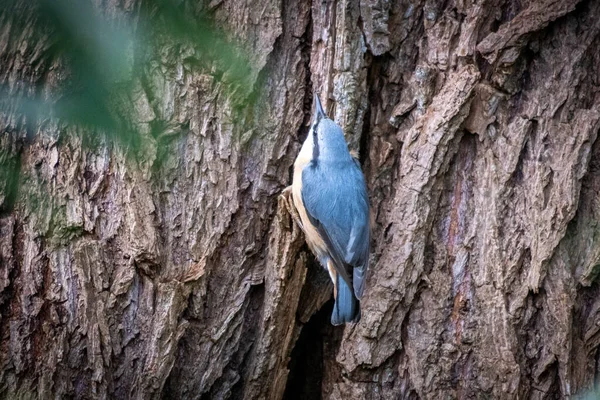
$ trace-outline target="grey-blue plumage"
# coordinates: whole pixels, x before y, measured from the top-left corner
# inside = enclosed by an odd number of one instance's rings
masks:
[[[363,272],[368,263],[369,243],[369,209],[365,184],[362,173],[352,159],[344,161],[338,161],[333,165],[328,165],[327,161],[312,163],[305,167],[302,174],[303,201],[309,217],[329,247],[329,252],[341,274],[348,283],[352,283],[357,297],[361,297],[364,286],[363,273],[351,280],[354,273],[352,269],[356,268]]]
[[[314,122],[296,162],[293,187],[300,196],[295,196],[306,235],[309,245],[324,267],[329,270],[331,277],[334,282],[336,302],[332,316],[332,324],[337,324],[359,320],[360,310],[358,300],[363,296],[366,271],[368,267],[369,253],[369,205],[365,181],[358,161],[351,156],[341,128],[333,121],[325,116],[317,97]]]

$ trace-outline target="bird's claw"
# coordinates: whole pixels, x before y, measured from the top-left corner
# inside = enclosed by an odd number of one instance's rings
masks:
[[[295,223],[302,229],[303,228],[301,220],[298,212],[293,200],[292,191],[292,186],[289,186],[284,189],[279,197],[289,214],[292,218]]]

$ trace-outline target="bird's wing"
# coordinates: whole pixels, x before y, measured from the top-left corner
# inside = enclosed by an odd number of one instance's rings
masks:
[[[337,270],[346,282],[354,287],[355,295],[360,299],[364,289],[365,272],[368,267],[369,249],[369,211],[368,200],[364,178],[360,169],[354,162],[350,161],[346,164],[336,166],[335,170],[327,173],[320,167],[319,163],[311,163],[302,170],[302,199],[310,220],[317,229],[327,246],[331,257]]]

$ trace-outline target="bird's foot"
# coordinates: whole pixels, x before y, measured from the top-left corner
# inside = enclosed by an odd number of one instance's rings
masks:
[[[279,197],[280,201],[282,202],[288,213],[292,218],[295,223],[303,230],[303,226],[298,212],[293,200],[292,191],[292,186],[287,186],[282,192]],[[289,225],[287,228],[291,228]]]

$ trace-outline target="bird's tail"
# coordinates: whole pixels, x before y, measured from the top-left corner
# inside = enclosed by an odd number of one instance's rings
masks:
[[[360,304],[352,289],[340,275],[341,274],[336,274],[335,279],[336,280],[335,285],[336,289],[335,294],[335,303],[331,319],[331,323],[334,325],[340,325],[349,322],[358,322],[360,319]]]

